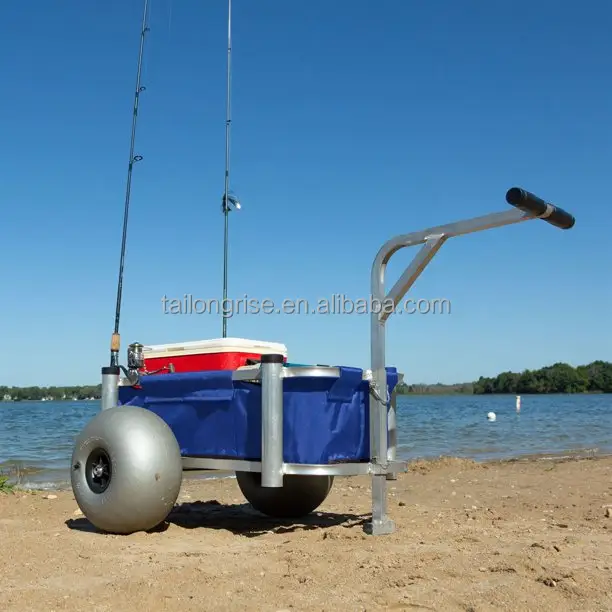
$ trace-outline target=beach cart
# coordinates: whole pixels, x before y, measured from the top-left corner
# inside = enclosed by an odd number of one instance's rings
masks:
[[[184,470],[232,471],[246,500],[262,514],[288,521],[314,512],[326,499],[337,476],[369,475],[372,479],[371,496],[372,515],[366,531],[377,536],[395,531],[387,506],[387,482],[407,470],[407,463],[397,458],[397,442],[395,394],[402,376],[385,362],[385,322],[436,253],[449,238],[540,218],[559,229],[571,229],[574,216],[522,189],[513,187],[506,194],[509,210],[397,236],[385,243],[376,255],[371,269],[370,368],[291,363],[284,344],[228,339],[174,345],[150,346],[134,343],[128,347],[127,364],[103,366],[101,411],[87,424],[76,441],[71,464],[71,482],[76,501],[86,517],[101,530],[115,534],[152,529],[166,519],[178,497]],[[385,269],[391,257],[402,248],[423,245],[390,291],[386,292]],[[118,350],[118,339],[113,339],[113,351]]]

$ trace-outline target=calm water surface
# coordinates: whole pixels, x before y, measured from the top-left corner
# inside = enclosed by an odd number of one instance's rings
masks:
[[[408,459],[446,455],[469,457],[479,460],[500,459],[532,455],[607,454],[612,452],[612,395],[548,395],[544,396],[522,396],[521,413],[515,413],[515,396],[403,396],[398,399],[398,456]],[[78,402],[32,402],[0,403],[0,471],[12,472],[19,467],[21,482],[26,486],[49,488],[68,485],[68,473],[74,440],[84,426],[99,410],[99,401]],[[495,422],[487,422],[486,415],[491,410],[498,416]]]

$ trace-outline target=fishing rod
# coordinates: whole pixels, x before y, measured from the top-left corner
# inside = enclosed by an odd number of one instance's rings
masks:
[[[224,192],[222,200],[222,211],[224,215],[224,253],[223,276],[222,329],[222,338],[227,338],[227,318],[224,311],[227,300],[228,268],[229,214],[232,209],[240,209],[241,205],[237,197],[230,193],[230,142],[231,114],[231,63],[232,41],[232,0],[228,0],[227,58],[226,91],[225,148],[225,159]]]
[[[111,341],[111,348],[110,367],[117,367],[119,363],[120,339],[119,330],[124,268],[131,189],[132,175],[134,163],[143,160],[142,156],[134,154],[136,131],[140,95],[146,88],[141,85],[141,79],[145,37],[150,28],[148,27],[149,7],[149,0],[144,0],[144,5],[138,59],[136,83],[133,111],[129,157],[124,210],[121,249],[118,280],[114,330]]]

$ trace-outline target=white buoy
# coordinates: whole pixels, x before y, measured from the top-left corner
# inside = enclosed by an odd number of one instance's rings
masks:
[[[516,412],[520,412],[521,406],[521,397],[522,396],[518,395],[516,397]]]
[[[487,415],[487,419],[490,421],[495,421],[496,419],[496,414],[493,412],[489,412]]]

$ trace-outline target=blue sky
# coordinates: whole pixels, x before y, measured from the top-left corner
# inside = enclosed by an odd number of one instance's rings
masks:
[[[244,208],[231,217],[229,297],[319,300],[340,292],[355,299],[368,296],[370,265],[379,247],[393,235],[507,208],[504,198],[507,188],[518,184],[575,213],[577,222],[567,233],[538,221],[457,238],[446,244],[414,287],[412,298],[451,300],[452,315],[399,315],[388,322],[388,363],[401,369],[409,382],[455,382],[563,361],[576,365],[612,356],[610,265],[612,259],[610,189],[612,162],[612,5],[606,2],[416,2],[405,0],[234,0],[232,186]],[[2,166],[0,188],[3,224],[1,274],[5,297],[0,304],[3,345],[0,382],[11,385],[96,383],[109,358],[142,1],[131,0],[31,2],[4,2],[0,30],[3,84],[0,123]],[[136,151],[145,157],[134,173],[122,319],[122,358],[129,342],[158,343],[221,337],[220,316],[163,314],[161,296],[212,298],[221,296],[223,220],[219,207],[223,188],[226,34],[226,0],[152,0]],[[230,319],[228,335],[284,342],[293,361],[365,366],[369,364],[369,321],[367,316],[250,315]],[[388,268],[389,287],[416,251],[399,252]]]

